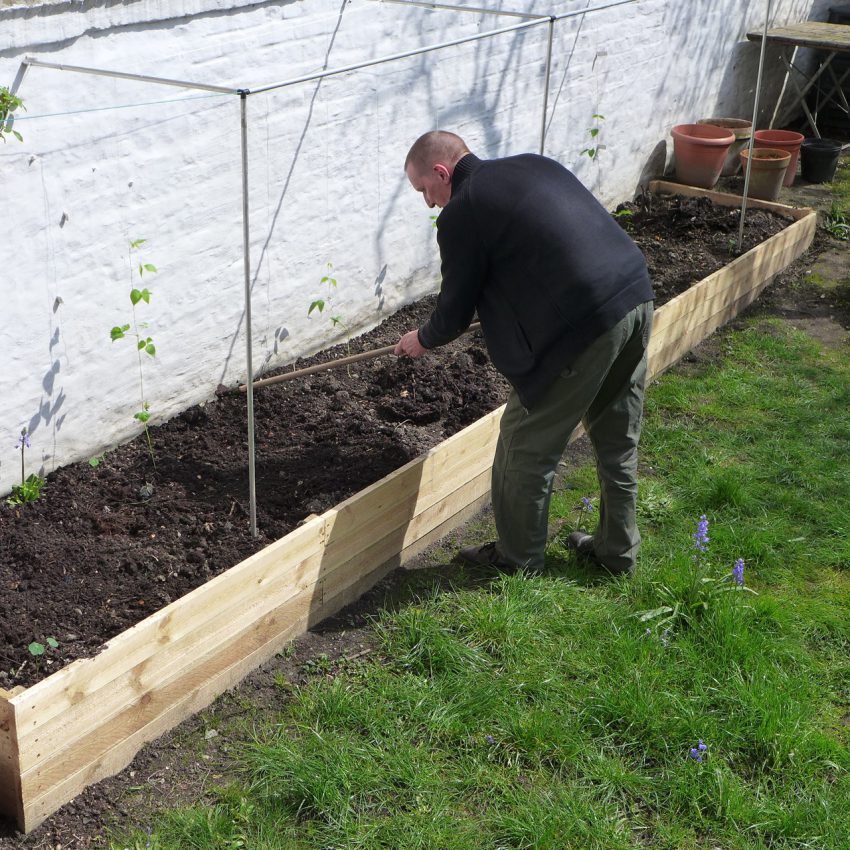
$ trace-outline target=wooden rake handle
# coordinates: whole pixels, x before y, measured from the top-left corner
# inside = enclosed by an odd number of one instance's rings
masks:
[[[353,363],[374,359],[393,352],[395,345],[384,347],[348,356],[285,373],[272,377],[258,380],[253,382],[254,389],[291,380],[331,369],[349,365]],[[464,334],[472,333],[480,329],[480,321],[471,324]],[[247,384],[238,386],[240,391],[247,392]]]

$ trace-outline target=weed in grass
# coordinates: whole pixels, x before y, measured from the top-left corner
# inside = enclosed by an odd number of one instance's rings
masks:
[[[654,479],[643,479],[639,485],[637,512],[639,517],[646,522],[656,525],[661,523],[674,507],[674,499],[663,483]]]
[[[837,202],[833,202],[830,209],[824,216],[822,227],[833,237],[842,240],[850,240],[850,216],[848,216]]]

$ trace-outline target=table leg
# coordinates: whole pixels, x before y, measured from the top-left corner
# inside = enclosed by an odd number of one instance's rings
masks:
[[[832,51],[813,75],[809,77],[792,63],[788,63],[787,59],[783,54],[783,59],[786,63],[787,70],[786,81],[790,81],[797,93],[797,97],[786,113],[790,116],[791,111],[799,104],[803,110],[815,136],[820,138],[816,120],[805,101],[805,96],[822,74],[829,68],[832,61],[836,55],[836,51]],[[797,71],[808,83],[801,89],[792,75],[791,71]]]

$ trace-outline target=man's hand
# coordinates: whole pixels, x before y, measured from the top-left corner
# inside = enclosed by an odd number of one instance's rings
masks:
[[[420,344],[418,336],[418,330],[412,330],[402,336],[396,345],[393,353],[397,356],[404,354],[416,359],[422,356],[428,350]]]

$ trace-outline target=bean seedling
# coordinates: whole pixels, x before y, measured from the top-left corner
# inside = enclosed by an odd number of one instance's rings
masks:
[[[337,288],[338,284],[337,280],[333,275],[334,268],[332,262],[326,264],[327,273],[320,279],[320,285],[327,285],[328,293],[326,298],[318,298],[312,301],[308,309],[308,318],[315,309],[321,314],[327,306],[329,309],[333,298],[333,293]],[[348,330],[340,315],[329,315],[329,320],[334,328],[338,326],[345,330]],[[350,355],[350,341],[346,338],[346,345]],[[350,366],[348,370],[350,376]]]
[[[318,298],[312,301],[308,309],[308,318],[315,309],[322,314],[326,306],[329,307],[333,297],[333,292],[337,287],[337,281],[333,274],[333,263],[327,262],[327,274],[322,277],[320,281],[320,285],[327,284],[328,290],[327,298]],[[334,327],[339,324],[344,327],[341,321],[341,317],[339,315],[328,317]]]
[[[13,112],[19,108],[23,108],[23,100],[14,94],[6,87],[0,87],[0,139],[6,141],[5,134],[10,133],[19,141],[23,141],[22,135],[13,128],[14,118]]]
[[[579,155],[586,155],[591,159],[596,159],[600,151],[605,147],[598,143],[598,138],[600,131],[599,121],[604,120],[606,116],[599,114],[593,114],[592,118],[596,121],[595,126],[588,129],[592,144],[592,146],[584,148]]]
[[[147,441],[150,456],[155,468],[156,466],[148,423],[150,416],[150,406],[145,398],[143,360],[142,353],[154,358],[157,351],[151,336],[144,336],[139,329],[147,329],[147,323],[138,323],[136,308],[140,301],[150,305],[151,293],[147,287],[140,289],[133,286],[134,259],[133,252],[139,249],[147,240],[137,239],[130,242],[128,253],[131,285],[130,298],[132,309],[132,325],[128,323],[121,326],[114,326],[111,330],[111,338],[113,342],[128,337],[134,337],[136,341],[140,394],[142,408],[132,417],[142,424]],[[157,269],[153,264],[139,262],[137,267],[140,279],[147,273],[156,273]]]

